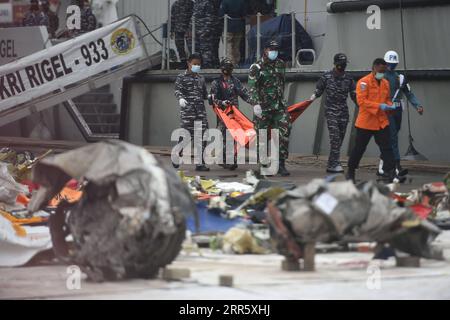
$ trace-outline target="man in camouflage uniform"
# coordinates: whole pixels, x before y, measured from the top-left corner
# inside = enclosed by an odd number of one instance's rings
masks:
[[[239,106],[238,98],[240,97],[246,102],[250,103],[250,96],[248,91],[242,84],[239,79],[232,75],[234,67],[233,62],[228,58],[223,58],[220,64],[222,75],[211,83],[210,96],[214,104],[224,109],[228,106]],[[238,167],[236,163],[232,164],[226,164],[226,137],[227,129],[223,122],[218,119],[217,127],[222,133],[224,145],[223,146],[223,155],[224,163],[223,167],[230,170],[234,170]]]
[[[186,64],[187,56],[185,50],[185,41],[189,28],[193,12],[193,5],[194,5],[192,0],[178,0],[172,5],[171,12],[171,36],[175,41],[176,46],[182,65],[186,68]]]
[[[195,0],[193,8],[193,15],[195,22],[195,32],[196,50],[202,55],[203,61],[203,68],[210,69],[218,68],[219,64],[219,58],[218,53],[223,24],[223,19],[219,15],[220,4],[221,0]]]
[[[319,80],[315,91],[311,98],[312,101],[321,96],[326,91],[325,113],[330,139],[330,155],[329,155],[327,172],[332,173],[342,173],[343,169],[340,163],[340,152],[347,128],[349,120],[349,112],[347,104],[348,95],[357,105],[356,98],[356,84],[352,77],[345,73],[347,65],[347,58],[345,54],[339,53],[334,56],[334,69],[325,73]]]
[[[208,127],[207,115],[204,102],[208,97],[205,79],[199,73],[202,60],[200,54],[194,53],[188,58],[188,69],[177,77],[175,85],[175,96],[179,102],[181,118],[181,128],[186,129],[190,134],[192,141],[203,141],[204,134]],[[203,163],[197,164],[196,171],[210,171],[204,164],[202,155],[201,157]],[[195,130],[195,122],[201,122],[201,130]],[[205,147],[205,143],[201,143],[201,146],[196,146],[202,153]],[[180,164],[173,163],[174,167],[178,168]]]
[[[94,14],[93,14],[88,1],[82,0],[76,0],[75,5],[79,6],[81,13],[81,24],[80,29],[75,29],[70,32],[71,36],[73,37],[95,30],[97,27],[97,20]]]
[[[280,144],[279,149],[279,167],[278,174],[285,176],[290,175],[285,166],[285,161],[288,157],[289,153],[289,139],[291,128],[290,117],[287,110],[286,102],[284,98],[285,76],[285,62],[278,58],[279,44],[275,41],[270,41],[265,47],[263,58],[259,61],[251,66],[249,73],[249,78],[248,82],[250,90],[251,100],[251,104],[254,105],[255,123],[255,128],[259,135],[259,130],[266,129],[269,133],[271,129],[278,129],[280,134],[279,139]],[[258,144],[267,144],[267,141],[263,141],[258,135]]]
[[[42,12],[39,9],[39,5],[38,0],[31,0],[30,3],[30,10],[26,13],[22,23],[22,25],[27,27],[32,26],[37,26],[44,25],[45,21],[44,21]]]
[[[91,9],[90,4],[90,2],[85,0],[85,1],[79,0],[81,1],[78,2],[83,3],[83,7],[80,6],[81,10],[81,29],[82,33],[84,33],[92,31],[96,29],[97,27],[97,20]]]
[[[59,25],[59,19],[56,14],[52,11],[50,10],[49,1],[47,0],[42,0],[41,2],[42,14],[44,18],[44,22],[43,24],[47,26],[48,32],[51,38],[55,38]]]

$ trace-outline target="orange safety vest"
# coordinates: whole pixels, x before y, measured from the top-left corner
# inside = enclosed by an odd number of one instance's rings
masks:
[[[379,82],[372,73],[369,74],[358,81],[356,90],[357,96],[357,100],[359,107],[359,113],[355,125],[357,128],[377,131],[383,129],[389,125],[389,121],[386,112],[380,109],[380,105],[381,103],[392,105],[392,102],[390,98],[390,89],[388,80],[383,79]]]

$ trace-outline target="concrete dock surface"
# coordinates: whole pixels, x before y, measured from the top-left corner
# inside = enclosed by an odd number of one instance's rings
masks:
[[[276,254],[262,255],[231,255],[204,249],[199,252],[182,252],[170,267],[190,270],[190,277],[179,281],[166,281],[160,278],[153,280],[134,280],[111,283],[90,283],[83,277],[80,289],[69,290],[66,284],[68,278],[67,265],[43,265],[31,267],[9,268],[0,268],[0,299],[183,299],[255,299],[259,300],[270,299],[418,299],[450,299],[450,231],[445,231],[436,240],[436,244],[444,248],[445,261],[438,261],[421,259],[421,268],[397,268],[394,258],[384,261],[372,260],[373,252],[351,252],[317,253],[316,258],[316,272],[289,272],[280,270],[283,257]],[[326,176],[322,160],[309,157],[298,162],[290,161],[288,167],[292,174],[289,178],[272,177],[273,180],[291,181],[300,184],[306,183],[315,178],[322,178]],[[408,191],[421,186],[425,183],[442,180],[443,174],[439,172],[424,172],[412,169],[409,180],[400,187],[400,191]],[[218,167],[212,167],[212,171],[202,175],[227,181],[241,181],[247,171],[255,166],[242,166],[236,171],[227,171]],[[374,165],[366,161],[357,175],[360,180],[374,179]],[[219,278],[223,275],[233,275],[233,287],[219,287]],[[187,175],[195,175],[194,166],[186,166],[182,168]],[[164,154],[161,160],[169,162],[170,158]]]

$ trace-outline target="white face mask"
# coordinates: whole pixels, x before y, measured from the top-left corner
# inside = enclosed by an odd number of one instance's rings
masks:
[[[278,56],[279,52],[278,54],[278,51],[272,50],[268,52],[268,58],[273,61],[274,60],[276,60]]]
[[[386,74],[382,73],[377,72],[375,75],[375,77],[377,80],[381,80],[386,76],[384,75]]]
[[[192,65],[191,70],[193,73],[199,73],[201,70],[201,66],[199,65]]]

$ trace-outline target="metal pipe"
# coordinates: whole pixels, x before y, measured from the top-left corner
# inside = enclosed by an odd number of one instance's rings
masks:
[[[168,4],[168,26],[167,49],[167,59],[166,57],[167,63],[167,69],[170,70],[170,53],[171,29],[171,8],[170,4],[171,0],[167,0]]]
[[[162,57],[161,70],[165,70],[166,58],[165,53],[166,47],[166,43],[164,40],[162,48]]]
[[[399,0],[362,0],[360,1],[351,1],[329,2],[327,5],[327,11],[330,13],[339,13],[355,11],[366,11],[370,5],[376,5],[383,9],[399,9]],[[434,6],[439,6],[450,5],[449,0],[403,0],[403,8],[421,7]]]
[[[260,60],[261,56],[261,18],[262,14],[258,12],[257,15],[257,60]]]
[[[227,35],[228,31],[228,20],[229,16],[226,14],[224,14],[224,30],[223,35],[224,43],[223,56],[224,58],[227,57],[228,37]]]
[[[192,53],[195,53],[196,52],[195,39],[196,26],[195,23],[195,18],[193,15],[192,20],[192,35],[191,39],[192,43]]]
[[[167,59],[167,51],[166,53],[167,45],[167,23],[164,23],[162,29],[162,53],[161,51],[162,59],[161,70],[165,70]]]
[[[308,4],[308,0],[303,0],[305,1],[304,6],[304,26],[303,26],[306,32],[307,30],[307,16]]]
[[[247,28],[245,30],[245,36],[244,34],[245,40],[245,61],[247,61],[250,49],[248,45],[248,32],[249,32]]]
[[[413,159],[420,160],[429,160],[425,156],[421,155],[415,148],[413,144],[414,140],[413,136],[412,136],[410,104],[409,103],[409,99],[406,99],[407,113],[408,132],[409,146],[407,151],[404,157],[409,157]],[[400,17],[401,29],[402,43],[402,47],[404,66],[405,72],[408,69],[407,64],[406,45],[405,41],[404,18],[403,10],[404,6],[404,0],[400,0]],[[396,93],[396,95],[399,93],[400,88]],[[395,95],[392,101],[397,97]]]
[[[444,69],[442,70],[409,70],[405,72],[402,70],[397,70],[406,76],[411,81],[450,81],[450,69]],[[126,80],[138,83],[155,82],[174,82],[176,79],[176,75],[160,74],[149,74],[146,73],[127,77]],[[316,82],[323,74],[323,72],[286,72],[286,82]],[[370,71],[348,71],[347,73],[357,81],[368,74]],[[206,81],[209,82],[217,78],[217,76],[220,72],[215,73],[207,73],[203,74]],[[236,72],[232,74],[240,80],[244,82],[248,80],[248,75],[245,73],[240,73]]]
[[[295,69],[296,63],[296,22],[295,24],[296,20],[295,12],[291,12],[291,31],[292,49],[292,55],[291,59],[292,63],[291,67]]]

